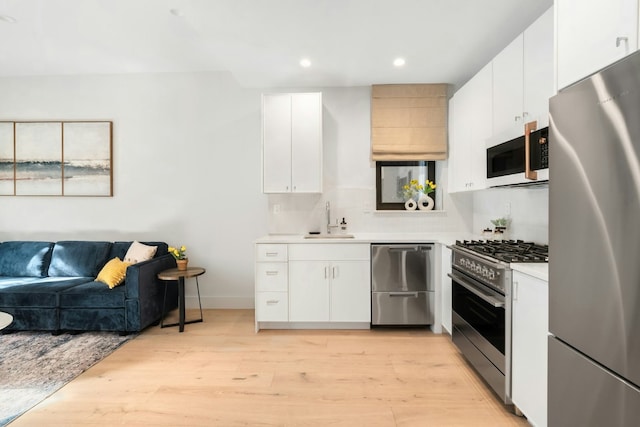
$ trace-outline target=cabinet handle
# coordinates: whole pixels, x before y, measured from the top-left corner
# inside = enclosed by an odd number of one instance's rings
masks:
[[[267,305],[275,305],[279,303],[279,300],[268,300],[266,301]]]
[[[266,252],[265,256],[266,255],[268,257],[274,257],[278,255],[278,252]]]
[[[530,132],[537,130],[537,121],[533,121],[525,124],[525,178],[531,180],[537,180],[537,172],[532,170],[531,170],[530,147]]]
[[[329,271],[328,273],[329,267],[325,267],[324,270],[324,276],[326,280],[329,276]]]
[[[513,301],[517,301],[518,299],[518,283],[517,281],[513,281],[512,298]]]
[[[620,36],[616,38],[616,47],[620,47],[621,43],[624,42],[626,47],[628,48],[628,37],[624,36]]]
[[[266,275],[269,276],[274,276],[278,275],[278,271],[266,271]]]
[[[339,268],[334,266],[332,269],[332,277],[333,279],[337,278],[337,270]]]

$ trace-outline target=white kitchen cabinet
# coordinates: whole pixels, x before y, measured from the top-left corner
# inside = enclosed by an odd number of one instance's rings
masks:
[[[524,124],[531,121],[538,121],[538,129],[548,125],[548,100],[554,93],[554,51],[553,6],[542,15],[493,59],[493,137],[503,142],[524,134]]]
[[[263,94],[263,139],[262,146],[263,168],[263,193],[313,193],[322,192],[322,93],[288,93],[286,94]]]
[[[256,252],[255,277],[255,311],[256,329],[258,326],[258,322],[288,322],[288,279],[287,244],[257,244],[255,248]]]
[[[523,124],[523,34],[521,34],[499,53],[493,60],[493,135],[499,134],[512,127]]]
[[[445,245],[441,243],[441,290],[442,296],[441,301],[442,321],[442,327],[450,334],[452,334],[452,287],[451,280],[448,276],[451,272],[451,250]]]
[[[546,426],[547,418],[547,362],[548,318],[548,283],[532,276],[513,270],[512,311],[512,401],[534,426]]]
[[[289,248],[289,322],[370,322],[370,246],[366,244],[291,244]]]
[[[449,159],[449,193],[486,189],[486,161],[486,139],[491,135],[492,95],[492,64],[489,63],[460,89],[455,94],[449,103],[452,111],[450,126],[451,149]]]
[[[554,79],[554,10],[552,6],[525,30],[523,39],[523,119],[525,123],[534,120],[538,121],[538,129],[548,125],[549,99],[555,95]]]
[[[572,0],[555,0],[555,6],[557,10],[556,37],[557,59],[557,88],[561,89],[636,51],[638,47],[638,0],[618,0],[596,1]]]

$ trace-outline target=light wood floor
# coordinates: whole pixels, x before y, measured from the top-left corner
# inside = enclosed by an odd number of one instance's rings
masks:
[[[424,330],[310,331],[262,331],[254,333],[253,310],[206,310],[204,323],[187,325],[182,335],[174,328],[151,327],[14,422],[10,427],[29,426],[119,425],[174,426],[493,426],[527,425],[526,420],[509,413],[460,356],[447,335],[436,335]]]

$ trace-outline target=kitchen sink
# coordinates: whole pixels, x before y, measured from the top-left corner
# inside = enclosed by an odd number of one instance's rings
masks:
[[[306,239],[353,239],[355,235],[349,234],[308,234],[303,237]]]

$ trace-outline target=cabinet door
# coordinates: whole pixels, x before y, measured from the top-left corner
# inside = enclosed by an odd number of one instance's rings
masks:
[[[561,89],[587,76],[637,50],[638,42],[638,0],[618,0],[596,1],[572,0],[555,0],[557,11],[557,88]]]
[[[263,159],[263,193],[270,193],[291,192],[291,96],[287,94],[270,94],[263,96],[263,145],[262,149]]]
[[[292,104],[291,131],[292,141],[291,152],[291,183],[293,192],[322,192],[322,102],[321,93],[301,93],[292,95]]]
[[[492,133],[492,64],[488,64],[461,88],[456,93],[449,104],[452,109],[452,130],[451,149],[449,169],[449,192],[471,191],[486,188],[486,140]]]
[[[448,276],[451,271],[451,250],[444,244],[440,245],[442,249],[441,265],[442,301],[442,326],[450,335],[452,332],[452,287],[451,280]]]
[[[548,126],[548,108],[549,98],[554,95],[554,51],[553,6],[524,31],[524,71],[524,93],[523,97],[524,103],[523,111],[524,121],[528,122],[534,120],[538,121],[538,128]]]
[[[469,81],[470,89],[470,100],[471,104],[470,111],[471,134],[467,144],[469,144],[466,155],[469,159],[468,169],[470,175],[468,180],[470,190],[480,190],[486,188],[486,141],[492,134],[492,110],[493,102],[492,98],[493,78],[493,64],[489,63],[482,69]]]
[[[317,261],[289,261],[289,321],[297,322],[329,321],[329,285],[330,267],[327,262]]]
[[[370,263],[366,261],[346,261],[342,262],[334,261],[331,265],[330,277],[331,281],[330,288],[330,320],[338,322],[371,322],[371,303],[370,299],[371,295],[370,278]]]
[[[512,401],[525,415],[532,424],[538,426],[546,425],[547,417],[547,373],[548,307],[548,282],[514,271],[513,276],[512,345]]]
[[[451,147],[449,171],[449,192],[455,192],[468,191],[470,182],[469,169],[472,160],[467,150],[471,135],[471,101],[469,87],[465,85],[457,91],[452,99],[453,117],[453,131],[451,143]]]
[[[523,125],[522,117],[523,97],[523,35],[521,34],[493,59],[493,135],[502,133],[516,126]]]

